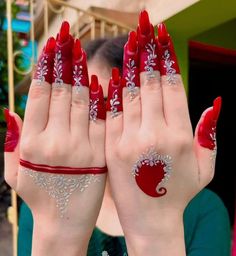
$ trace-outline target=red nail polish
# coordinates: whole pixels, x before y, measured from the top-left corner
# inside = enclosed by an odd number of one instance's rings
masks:
[[[85,51],[81,48],[80,40],[78,39],[76,39],[73,49],[73,59],[72,63],[73,69],[73,73],[72,86],[77,86],[78,90],[80,87],[81,86],[89,86],[88,72],[87,67],[87,59]]]
[[[14,116],[11,115],[9,110],[5,108],[4,111],[5,121],[6,119],[7,125],[7,129],[5,142],[4,147],[4,152],[14,152],[15,149],[18,143],[19,139],[19,129],[16,121],[14,117]]]
[[[166,75],[167,77],[167,81],[171,84],[175,84],[176,80],[175,74],[180,74],[180,71],[177,59],[174,48],[173,43],[170,36],[167,31],[166,27],[164,23],[162,23],[158,25],[158,36],[157,40],[158,46],[158,55],[160,59],[160,71],[161,75]]]
[[[116,117],[119,113],[119,112],[123,111],[122,102],[122,91],[121,80],[119,75],[119,71],[117,68],[113,68],[112,71],[112,75],[115,75],[115,77],[112,76],[109,83],[108,94],[107,102],[106,103],[106,110],[111,112],[111,116],[114,117]]]
[[[158,39],[161,45],[167,45],[169,43],[170,37],[167,31],[167,29],[164,23],[160,23],[158,26]]]
[[[138,50],[137,43],[137,37],[136,32],[133,31],[129,33],[128,41],[125,45],[124,48],[123,63],[123,67],[122,86],[127,88],[131,98],[132,99],[134,98],[137,92],[137,88],[140,87],[139,70],[138,66],[139,62]]]
[[[212,109],[208,110],[208,111],[204,117],[201,124],[199,125],[198,132],[198,138],[199,144],[203,147],[207,148],[211,150],[215,150],[216,148],[216,127],[220,112],[221,108],[222,101],[221,97],[219,97],[214,100],[214,101]]]
[[[52,37],[50,37],[47,42],[40,56],[38,61],[36,70],[34,74],[34,79],[36,79],[38,83],[39,84],[40,84],[45,81],[51,84],[52,82],[52,77],[54,61],[55,52],[54,51],[56,43],[55,39]]]
[[[57,37],[55,51],[54,67],[53,72],[53,82],[57,84],[57,85],[61,85],[64,83],[68,84],[72,84],[72,52],[74,41],[73,37],[69,34],[69,23],[67,22],[63,22],[59,35]]]
[[[64,21],[61,26],[59,34],[59,38],[58,39],[60,43],[62,43],[66,42],[69,37],[70,26],[68,22],[66,21]]]
[[[140,12],[139,19],[139,25],[141,34],[145,35],[149,35],[150,31],[151,33],[150,25],[149,16],[146,10],[144,10]]]
[[[139,20],[139,24],[137,30],[138,45],[139,51],[139,68],[140,72],[148,72],[149,75],[152,76],[153,71],[159,70],[158,59],[157,50],[157,46],[154,34],[154,30],[153,26],[150,22],[149,20],[148,13],[144,11],[140,13]]]
[[[92,75],[91,77],[90,92],[90,113],[89,111],[90,119],[91,121],[95,121],[98,119],[106,120],[106,112],[105,105],[104,101],[103,90],[101,85],[99,85],[97,76],[96,75]]]

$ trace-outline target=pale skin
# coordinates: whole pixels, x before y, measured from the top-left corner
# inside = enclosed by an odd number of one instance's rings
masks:
[[[208,184],[213,177],[211,151],[200,146],[193,134],[188,112],[186,96],[180,75],[177,75],[177,81],[175,85],[171,86],[167,84],[165,76],[161,77],[157,71],[155,79],[147,80],[145,72],[141,74],[141,85],[140,94],[131,102],[125,88],[123,92],[123,113],[112,119],[108,112],[106,121],[100,120],[89,122],[88,115],[89,92],[86,87],[77,95],[70,85],[64,85],[60,88],[44,83],[39,87],[33,79],[30,89],[23,127],[20,118],[14,114],[21,131],[21,139],[14,153],[5,153],[5,177],[7,181],[25,201],[31,209],[34,217],[34,227],[32,255],[67,255],[86,255],[89,239],[95,224],[103,231],[111,235],[125,235],[129,255],[141,256],[166,255],[186,256],[184,241],[183,222],[183,212],[189,201],[203,188]],[[44,191],[36,186],[30,177],[19,171],[19,157],[37,164],[61,165],[73,167],[100,167],[107,165],[109,182],[106,183],[106,174],[101,174],[99,182],[92,183],[83,193],[76,191],[71,197],[65,218],[60,218],[54,200]],[[159,154],[170,154],[173,159],[173,174],[166,185],[167,193],[164,197],[153,198],[143,193],[136,184],[134,178],[131,174],[131,168],[139,156],[150,146],[154,146]],[[110,76],[110,67],[96,58],[88,63],[89,74],[97,74],[106,96],[108,83]]]

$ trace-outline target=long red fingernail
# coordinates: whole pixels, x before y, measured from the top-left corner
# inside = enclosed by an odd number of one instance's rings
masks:
[[[41,83],[45,81],[51,84],[52,82],[52,77],[54,61],[55,52],[54,51],[56,43],[55,39],[52,37],[50,37],[45,45],[41,54],[38,61],[36,70],[34,74],[34,79],[36,79],[38,84],[40,85]]]
[[[127,42],[124,47],[123,64],[123,66],[122,87],[126,87],[127,88],[130,95],[131,100],[135,97],[137,93],[138,87],[140,87],[139,73],[138,64],[139,59],[138,58],[137,37],[136,32],[133,31],[129,33],[128,42]]]
[[[15,149],[19,141],[19,128],[15,119],[14,116],[11,115],[9,110],[5,108],[4,111],[5,121],[6,119],[7,125],[7,129],[5,142],[4,147],[4,152],[14,152]]]
[[[119,69],[117,68],[113,68],[112,71],[112,76],[109,83],[108,94],[108,96],[106,104],[106,110],[111,112],[111,116],[114,117],[115,117],[123,110],[122,103],[122,91],[121,80],[119,74]]]
[[[106,112],[105,105],[104,101],[103,90],[101,85],[99,85],[98,79],[96,75],[92,75],[91,77],[90,92],[90,113],[89,111],[90,119],[91,121],[95,121],[98,119],[106,120]]]
[[[198,131],[198,138],[199,144],[203,147],[207,148],[211,150],[215,150],[216,148],[216,127],[220,112],[222,103],[222,99],[221,97],[217,97],[214,101],[212,109],[209,110],[204,117],[202,122],[199,126]]]
[[[87,59],[85,51],[81,48],[80,40],[78,39],[75,40],[73,51],[73,59],[72,63],[73,69],[73,75],[72,86],[76,86],[76,87],[78,90],[82,87],[80,86],[84,86],[88,87],[89,85],[88,73],[87,66]]]
[[[69,37],[70,26],[68,22],[66,21],[64,21],[61,26],[58,39],[60,43],[63,43],[67,41]]]
[[[158,36],[157,40],[158,44],[158,51],[159,51],[158,55],[160,59],[160,71],[161,75],[166,75],[167,77],[167,81],[171,84],[175,84],[176,82],[176,74],[180,73],[179,65],[178,64],[177,59],[174,48],[173,43],[170,36],[167,31],[166,27],[164,23],[162,23],[158,25]]]
[[[140,12],[139,19],[139,25],[141,34],[145,35],[149,35],[150,31],[151,32],[149,16],[146,10],[144,10]]]
[[[57,84],[58,85],[62,85],[63,83],[70,84],[72,83],[72,51],[74,42],[73,38],[69,33],[69,23],[67,22],[63,22],[59,35],[57,37],[55,51],[54,67],[53,72],[53,82]]]
[[[153,71],[159,70],[158,63],[157,45],[156,42],[154,34],[154,30],[153,26],[150,22],[149,19],[148,14],[145,10],[140,13],[139,20],[139,24],[137,29],[137,33],[139,52],[139,66],[140,72],[146,71],[148,76],[150,78],[154,76]]]

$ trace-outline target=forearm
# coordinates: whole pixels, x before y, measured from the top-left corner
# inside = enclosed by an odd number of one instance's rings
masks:
[[[32,249],[32,256],[39,256],[43,255],[48,256],[55,256],[59,255],[64,256],[83,256],[87,255],[87,250],[90,234],[80,234],[72,230],[71,232],[62,227],[61,231],[56,231],[46,225],[45,226],[34,224],[33,236]]]
[[[186,256],[185,248],[184,233],[183,222],[179,221],[167,226],[163,224],[161,219],[160,221],[160,228],[156,230],[156,234],[152,235],[143,235],[141,236],[137,234],[133,235],[127,235],[126,239],[129,256],[157,256],[155,255],[162,256]]]

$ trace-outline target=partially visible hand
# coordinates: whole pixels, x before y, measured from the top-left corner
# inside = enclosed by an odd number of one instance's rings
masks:
[[[34,220],[33,255],[85,255],[90,237],[96,222],[103,196],[106,177],[106,172],[98,173],[99,168],[105,167],[105,112],[102,91],[94,75],[89,93],[86,57],[77,39],[74,45],[74,40],[69,34],[69,24],[64,22],[56,40],[50,37],[39,60],[35,76],[30,86],[23,128],[21,119],[14,113],[5,110],[8,126],[7,141],[5,147],[5,178],[9,184],[29,206],[32,211]],[[89,102],[91,102],[93,108],[89,110]],[[99,99],[99,103],[93,103]],[[92,167],[98,167],[95,171]]]
[[[108,101],[110,105],[106,126],[107,131],[106,138],[106,156],[110,183],[130,255],[158,255],[178,255],[185,255],[183,228],[183,213],[186,206],[193,197],[210,182],[214,174],[214,170],[216,147],[215,135],[216,122],[220,111],[221,99],[219,98],[214,101],[214,107],[206,110],[203,114],[196,129],[194,138],[189,116],[187,101],[172,42],[163,23],[158,28],[158,39],[154,38],[152,27],[149,23],[147,12],[141,13],[137,36],[139,53],[137,53],[136,37],[134,31],[130,34],[128,42],[125,47],[122,84],[125,80],[125,86],[122,98],[122,91],[118,77],[114,74],[110,84]],[[138,86],[138,65],[140,69],[140,79],[141,83],[140,92]],[[140,58],[140,63],[136,62]]]

